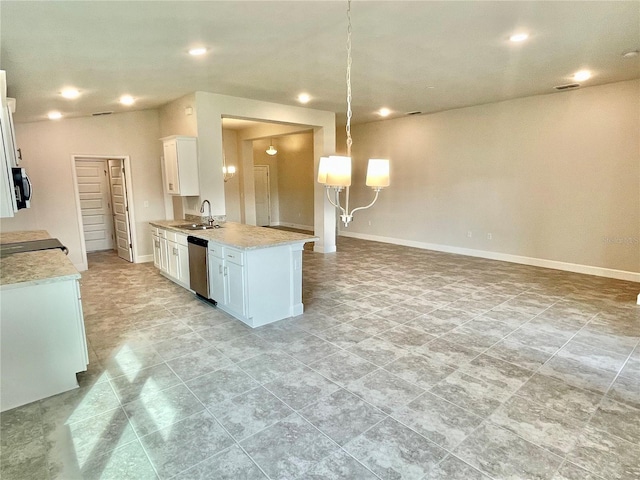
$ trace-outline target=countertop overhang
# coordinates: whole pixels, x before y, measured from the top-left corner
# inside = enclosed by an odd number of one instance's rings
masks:
[[[11,254],[0,259],[0,290],[45,283],[81,278],[80,274],[65,254],[59,249],[44,250]],[[4,244],[51,238],[47,231],[41,230],[31,231],[5,232],[0,234],[0,243]]]
[[[236,248],[247,250],[285,245],[293,245],[316,241],[320,238],[310,235],[263,227],[248,225],[232,222],[224,222],[219,229],[197,230],[197,231],[179,228],[178,225],[184,225],[188,220],[161,220],[148,222],[153,226],[178,232],[187,235],[219,243]]]

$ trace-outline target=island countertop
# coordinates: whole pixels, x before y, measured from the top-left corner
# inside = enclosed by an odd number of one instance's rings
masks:
[[[71,279],[72,278],[79,279],[81,275],[62,251],[58,249],[18,253],[5,256],[0,259],[0,289],[4,290],[12,288]],[[0,244],[23,242],[51,238],[47,231],[41,230],[29,231],[7,232],[0,233]]]
[[[189,230],[176,227],[190,222],[187,220],[161,220],[148,222],[155,227],[172,230],[180,233],[223,244],[233,247],[247,250],[261,248],[290,244],[298,244],[302,242],[314,242],[320,238],[311,235],[243,224],[232,222],[226,222],[222,224],[221,228],[204,230]]]

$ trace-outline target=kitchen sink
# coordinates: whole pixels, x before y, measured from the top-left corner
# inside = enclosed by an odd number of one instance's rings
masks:
[[[190,224],[185,224],[177,225],[174,227],[178,228],[190,230],[206,230],[210,229],[221,228],[221,226],[217,224],[216,225],[202,224],[197,224],[194,223]]]

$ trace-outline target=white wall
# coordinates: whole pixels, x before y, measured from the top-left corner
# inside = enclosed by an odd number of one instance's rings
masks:
[[[331,154],[335,148],[335,114],[331,112],[265,102],[204,92],[196,92],[199,166],[201,198],[209,198],[216,207],[215,214],[225,214],[225,206],[224,183],[222,177],[222,116],[230,116],[268,122],[277,122],[314,127],[314,161],[316,165],[322,155]],[[314,250],[321,252],[335,252],[335,211],[324,198],[324,188],[318,184],[314,188],[314,211],[315,233],[320,239],[315,245]],[[244,168],[252,156],[252,149],[243,142],[241,153]],[[245,187],[252,182],[245,167],[243,180]],[[244,187],[245,205],[252,201],[248,190]],[[251,218],[245,214],[245,221],[251,224]]]
[[[34,188],[32,208],[12,219],[3,219],[1,225],[2,231],[45,229],[69,248],[69,258],[78,269],[84,268],[81,252],[81,226],[78,221],[74,189],[71,155],[130,156],[133,192],[132,202],[136,220],[137,252],[139,256],[153,255],[148,221],[165,218],[164,199],[162,189],[160,159],[161,149],[158,110],[143,111],[97,117],[89,117],[20,124],[16,124],[17,143],[22,150],[24,161]],[[143,206],[146,200],[150,206]]]
[[[363,187],[366,159],[372,157],[391,158],[391,185],[372,209],[357,213],[345,234],[483,255],[496,258],[523,257],[594,267],[589,273],[621,276],[604,270],[640,272],[640,81],[624,82],[437,113],[353,126],[354,184],[354,207],[367,203],[374,193]],[[337,145],[344,146],[344,134],[338,130]]]

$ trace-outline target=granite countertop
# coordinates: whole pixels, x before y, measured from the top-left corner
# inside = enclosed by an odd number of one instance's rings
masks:
[[[243,224],[232,222],[226,222],[222,224],[221,228],[205,230],[194,230],[180,229],[175,226],[188,223],[188,220],[161,220],[152,222],[150,224],[157,227],[167,229],[230,246],[246,250],[253,249],[271,247],[281,245],[311,242],[318,240],[318,238],[311,235]]]
[[[0,289],[4,290],[12,288],[61,281],[71,279],[79,279],[81,275],[62,251],[58,249],[19,253],[5,256],[0,259]],[[46,239],[51,238],[47,231],[41,230],[31,231],[8,232],[0,233],[0,244]]]

